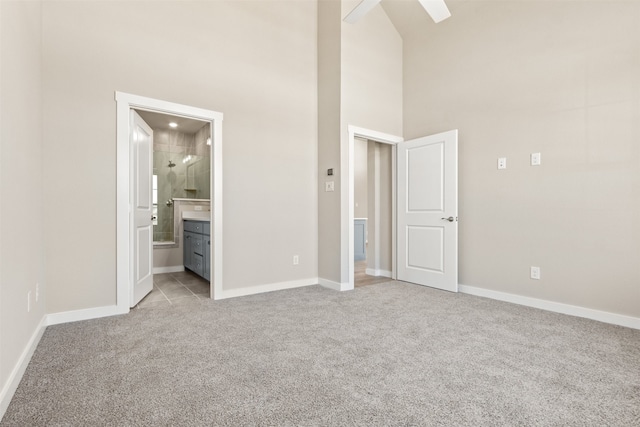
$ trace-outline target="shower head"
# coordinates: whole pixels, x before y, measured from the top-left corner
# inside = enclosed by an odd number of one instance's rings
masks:
[[[171,168],[175,167],[177,165],[170,160],[169,161],[168,167]]]

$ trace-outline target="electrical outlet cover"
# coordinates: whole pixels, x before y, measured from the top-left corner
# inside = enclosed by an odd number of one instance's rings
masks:
[[[530,278],[534,280],[540,280],[540,268],[538,267],[532,266],[530,269]]]

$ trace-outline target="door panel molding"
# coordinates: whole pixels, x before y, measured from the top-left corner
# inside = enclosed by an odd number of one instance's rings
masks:
[[[399,210],[397,218],[398,236],[398,262],[397,279],[409,282],[454,292],[458,292],[458,244],[457,149],[457,129],[442,133],[399,143],[397,147],[398,165],[398,186],[397,193]]]
[[[406,253],[410,255],[413,253],[428,252],[427,258],[413,258],[409,255],[406,260],[406,267],[443,274],[444,272],[444,257],[441,249],[444,244],[444,236],[445,232],[444,227],[437,227],[422,225],[406,227]],[[432,245],[428,245],[431,241]]]

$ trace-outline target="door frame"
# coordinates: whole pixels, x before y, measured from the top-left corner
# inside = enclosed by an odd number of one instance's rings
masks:
[[[191,118],[210,122],[212,135],[210,173],[210,198],[212,206],[212,224],[211,233],[212,247],[210,264],[213,271],[210,296],[213,300],[222,295],[223,263],[222,246],[223,238],[222,215],[223,211],[222,200],[222,113],[190,106],[154,99],[116,91],[115,96],[117,107],[116,121],[117,169],[116,221],[116,304],[118,312],[125,313],[129,311],[131,290],[134,283],[132,254],[133,212],[131,208],[131,188],[133,168],[131,163],[130,128],[130,109],[144,110]]]
[[[354,218],[355,186],[355,160],[354,156],[355,138],[358,137],[392,146],[392,234],[392,279],[396,279],[396,145],[405,139],[401,137],[355,126],[348,125],[348,144],[343,145],[342,168],[346,173],[341,174],[341,188],[347,188],[348,192],[342,192],[341,217],[342,230],[347,230],[347,233],[341,232],[342,261],[341,259],[342,272],[347,265],[347,280],[342,279],[341,290],[353,290],[355,269],[354,254]],[[379,245],[374,245],[374,258],[379,260]],[[375,225],[376,232],[379,236],[379,225]],[[376,220],[379,221],[379,212],[376,212]]]

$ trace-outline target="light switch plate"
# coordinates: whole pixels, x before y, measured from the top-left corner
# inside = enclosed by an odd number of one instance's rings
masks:
[[[531,164],[532,166],[536,166],[541,164],[541,153],[532,153],[531,156]]]
[[[334,181],[328,181],[330,182],[325,182],[325,192],[333,192],[335,187],[334,186]]]
[[[506,169],[506,161],[507,161],[506,157],[500,157],[502,158],[498,158],[497,165],[497,167],[499,170]]]

